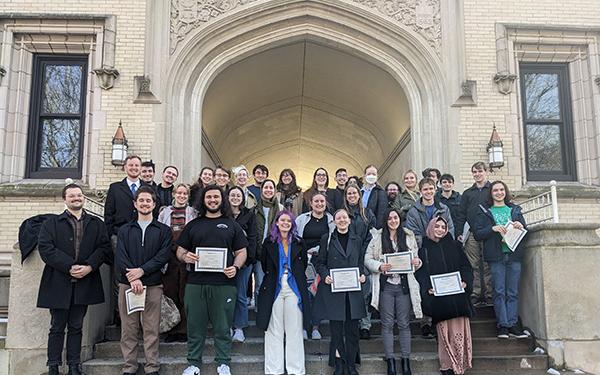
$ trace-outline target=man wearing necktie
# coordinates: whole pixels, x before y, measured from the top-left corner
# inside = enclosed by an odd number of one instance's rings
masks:
[[[126,173],[126,177],[122,180],[111,184],[108,190],[105,204],[104,219],[108,234],[111,238],[113,253],[115,252],[117,245],[117,234],[120,227],[133,220],[137,217],[137,212],[134,206],[134,202],[133,198],[136,191],[143,183],[139,177],[141,170],[141,158],[136,155],[129,155],[126,159],[123,169]],[[118,282],[113,271],[113,287],[111,295],[111,303],[114,313],[114,323],[119,324],[118,305],[117,307]]]

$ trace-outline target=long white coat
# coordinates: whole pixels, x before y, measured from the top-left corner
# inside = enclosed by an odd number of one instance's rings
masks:
[[[371,305],[379,311],[380,279],[379,275],[380,273],[379,267],[383,264],[382,239],[382,230],[372,230],[372,239],[369,244],[366,252],[364,264],[372,274],[371,283],[372,294]],[[421,300],[419,284],[414,275],[408,273],[407,278],[414,315],[418,319],[422,318]],[[403,228],[406,235],[407,248],[413,253],[414,257],[418,257],[418,245],[414,234],[410,229]]]

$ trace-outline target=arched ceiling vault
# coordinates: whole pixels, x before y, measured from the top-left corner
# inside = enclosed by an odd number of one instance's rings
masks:
[[[215,78],[206,94],[202,110],[202,126],[221,159],[228,167],[243,162],[249,167],[258,162],[269,165],[275,174],[287,166],[294,169],[302,185],[309,185],[315,167],[324,166],[332,173],[339,167],[346,167],[351,174],[359,174],[363,166],[370,163],[381,164],[393,150],[401,137],[410,127],[409,105],[402,88],[388,73],[361,58],[312,42],[297,42],[258,53],[228,67]]]

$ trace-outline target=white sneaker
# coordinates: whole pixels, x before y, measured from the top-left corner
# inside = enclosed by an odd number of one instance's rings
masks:
[[[303,330],[303,338],[304,340],[308,340],[308,335],[306,330]]]
[[[191,365],[185,369],[182,374],[183,375],[200,375],[200,370],[198,367]]]
[[[221,364],[217,369],[217,373],[220,375],[231,375],[230,369],[228,365],[224,364]]]
[[[311,336],[312,340],[320,340],[322,339],[322,335],[320,333],[318,329],[314,329],[312,330],[312,334]]]
[[[236,328],[234,331],[232,338],[233,343],[234,342],[238,342],[242,343],[245,341],[245,337],[244,333],[242,329]]]

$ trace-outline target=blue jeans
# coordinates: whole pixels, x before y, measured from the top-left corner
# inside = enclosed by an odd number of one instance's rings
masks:
[[[494,308],[498,326],[508,328],[515,326],[518,321],[518,310],[519,286],[521,271],[521,263],[518,261],[510,261],[507,254],[505,254],[502,261],[492,262],[488,262],[490,267],[494,293],[493,298],[494,304]]]
[[[236,328],[244,328],[248,327],[248,317],[247,294],[246,296],[248,282],[252,272],[253,266],[245,266],[241,268],[236,278],[237,298],[234,314],[233,327]]]
[[[254,281],[255,282],[254,289],[255,311],[259,310],[258,309],[257,307],[258,303],[257,304],[258,298],[257,300],[258,293],[264,277],[264,272],[261,264],[259,260],[253,267]]]

